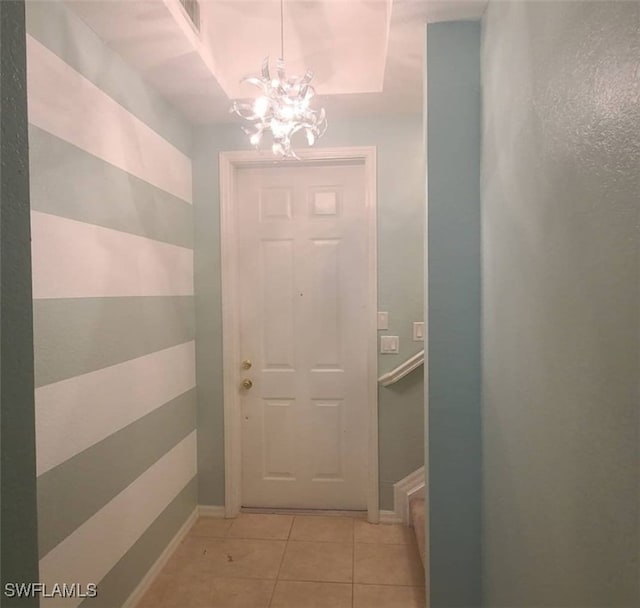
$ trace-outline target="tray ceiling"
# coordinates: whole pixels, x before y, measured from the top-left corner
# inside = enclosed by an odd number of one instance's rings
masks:
[[[230,99],[254,96],[254,88],[239,82],[242,77],[257,73],[264,57],[270,56],[273,64],[280,53],[280,0],[200,0],[201,28],[199,34],[192,26],[178,0],[67,0],[68,5],[111,47],[138,70],[145,79],[194,123],[231,122],[235,118],[229,114]],[[487,0],[452,0],[436,2],[416,0],[284,0],[284,52],[287,73],[302,74],[307,67],[315,73],[313,83],[326,108],[334,115],[420,113],[422,109],[422,86],[424,31],[426,21],[480,18]]]

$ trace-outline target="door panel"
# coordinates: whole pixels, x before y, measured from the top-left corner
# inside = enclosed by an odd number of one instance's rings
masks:
[[[240,351],[243,359],[250,359],[254,366],[243,375],[254,383],[250,390],[240,389],[243,427],[242,490],[243,506],[266,507],[366,509],[367,451],[367,293],[368,275],[367,227],[363,165],[345,164],[336,166],[309,166],[239,169],[237,178],[238,283],[240,287]]]
[[[271,370],[294,370],[294,343],[295,335],[293,322],[295,309],[294,296],[294,265],[293,254],[294,244],[292,240],[262,240],[262,278],[261,283],[264,321],[268,320],[261,329],[262,341],[262,355],[265,368]]]

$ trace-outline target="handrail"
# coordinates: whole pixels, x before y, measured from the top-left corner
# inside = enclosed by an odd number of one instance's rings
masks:
[[[395,383],[419,367],[424,364],[424,350],[422,350],[392,370],[379,377],[378,381],[381,386],[387,387]]]

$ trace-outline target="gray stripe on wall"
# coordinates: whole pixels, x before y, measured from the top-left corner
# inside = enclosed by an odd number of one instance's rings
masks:
[[[34,300],[35,384],[41,386],[86,373],[193,340],[195,335],[194,310],[193,296],[176,296],[144,297],[83,298],[73,299],[48,299]]]
[[[107,47],[101,39],[72,11],[61,2],[54,0],[37,1],[29,0],[26,4],[26,31],[78,72],[101,89],[160,135],[187,155],[191,153],[191,128],[175,109],[150,88],[132,68],[116,53]]]
[[[8,582],[38,581],[36,488],[35,477],[36,455],[33,380],[33,330],[31,308],[31,275],[27,125],[26,66],[24,1],[0,2],[0,316],[0,440],[2,447],[0,462],[0,537],[1,588]],[[10,599],[1,593],[0,604],[4,607],[36,608],[40,604],[37,596]]]
[[[196,393],[195,388],[186,392],[138,420],[101,441],[39,477],[37,485],[38,499],[39,548],[40,559],[134,481],[152,465],[196,428]]]
[[[193,248],[193,209],[192,205],[126,172],[35,126],[29,125],[30,164],[33,169],[30,185],[32,209],[121,231],[189,248]]]
[[[193,512],[197,503],[197,481],[195,476],[147,529],[137,541],[98,584],[98,595],[94,598],[87,598],[80,604],[80,608],[120,608],[150,569],[175,535]]]

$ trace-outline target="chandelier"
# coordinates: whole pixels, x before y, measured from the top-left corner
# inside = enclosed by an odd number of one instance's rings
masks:
[[[272,140],[272,152],[286,158],[298,158],[292,147],[291,139],[298,131],[303,131],[310,146],[326,132],[327,124],[324,107],[318,111],[310,107],[311,100],[315,95],[315,90],[310,83],[314,74],[308,70],[303,77],[287,77],[284,66],[283,0],[280,1],[281,33],[281,57],[277,60],[275,77],[270,76],[269,57],[264,58],[260,76],[247,77],[241,80],[260,89],[261,95],[252,103],[241,103],[235,100],[230,110],[251,124],[242,128],[249,137],[250,143],[258,149],[265,133],[270,133]]]

